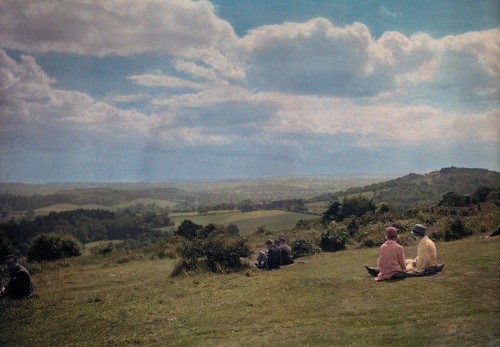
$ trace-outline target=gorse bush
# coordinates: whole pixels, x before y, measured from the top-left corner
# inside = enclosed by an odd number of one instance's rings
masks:
[[[181,258],[171,275],[174,276],[184,273],[209,271],[219,273],[239,271],[249,266],[242,263],[241,258],[247,258],[252,254],[250,247],[246,239],[239,237],[218,234],[202,239],[196,239],[184,242],[177,250]]]
[[[70,235],[42,234],[36,237],[28,251],[28,261],[47,261],[77,256],[81,255],[81,246],[80,242]]]
[[[292,241],[290,245],[292,252],[294,258],[296,259],[304,256],[311,255],[318,252],[319,251],[318,247],[314,243],[309,240],[305,239],[299,239]]]
[[[444,240],[447,241],[457,240],[472,235],[472,231],[465,227],[464,223],[463,222],[460,218],[453,218],[449,223],[446,229],[445,228]]]
[[[343,250],[346,248],[346,241],[348,234],[348,228],[344,225],[335,224],[331,224],[327,230],[322,233],[320,242],[320,246],[323,251],[332,252]]]

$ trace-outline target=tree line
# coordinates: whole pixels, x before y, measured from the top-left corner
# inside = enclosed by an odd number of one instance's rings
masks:
[[[117,212],[95,209],[89,210],[79,209],[74,211],[58,212],[52,212],[45,216],[38,216],[32,220],[24,219],[18,222],[12,221],[0,224],[0,252],[4,254],[10,251],[22,255],[27,255],[30,247],[30,243],[37,235],[54,233],[71,236],[81,243],[104,240],[122,240],[126,239],[141,240],[154,240],[164,238],[165,234],[157,229],[174,225],[167,213],[156,213],[150,212],[142,213],[132,212],[128,210]]]

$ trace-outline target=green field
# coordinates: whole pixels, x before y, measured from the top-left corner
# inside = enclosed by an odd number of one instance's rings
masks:
[[[217,275],[211,274],[170,278],[176,260],[141,259],[125,261],[113,256],[96,261],[87,257],[65,260],[45,267],[33,276],[38,295],[31,299],[22,301],[0,300],[0,346],[254,346],[263,345],[298,346],[500,346],[500,272],[498,264],[500,257],[500,237],[482,239],[476,236],[469,239],[437,244],[440,260],[446,263],[444,271],[434,276],[375,283],[364,270],[364,264],[374,264],[379,249],[350,250],[334,253],[323,253],[300,259],[294,264],[271,272],[249,269],[239,274]],[[415,256],[415,246],[405,249],[408,257]]]
[[[233,224],[237,225],[242,235],[256,231],[257,228],[264,226],[268,231],[277,232],[288,229],[293,228],[298,221],[318,218],[318,216],[314,215],[290,212],[279,210],[266,210],[264,211],[256,211],[248,212],[230,211],[209,213],[204,215],[200,215],[196,213],[174,213],[170,215],[171,220],[178,226],[184,220],[188,219],[198,224],[205,225],[211,223],[225,225]]]

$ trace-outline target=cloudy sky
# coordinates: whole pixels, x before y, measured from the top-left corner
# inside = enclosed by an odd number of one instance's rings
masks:
[[[499,1],[432,1],[304,0],[216,0],[210,1],[168,0],[141,1],[133,0],[4,0],[0,2],[0,181],[34,182],[91,181],[158,181],[176,179],[252,178],[295,175],[404,174],[423,173],[450,166],[500,169],[500,56]]]

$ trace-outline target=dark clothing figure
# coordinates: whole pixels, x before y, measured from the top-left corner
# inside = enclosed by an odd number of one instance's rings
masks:
[[[27,269],[19,264],[18,264],[10,270],[10,280],[9,284],[5,286],[5,294],[9,297],[15,299],[20,299],[30,297],[33,293],[33,288],[30,275]]]
[[[281,252],[280,248],[275,245],[274,245],[269,249],[268,254],[268,268],[271,269],[277,269],[280,267],[281,261]]]
[[[280,247],[282,261],[281,263],[282,265],[286,265],[293,264],[294,262],[291,252],[291,248],[286,244],[282,244]]]

